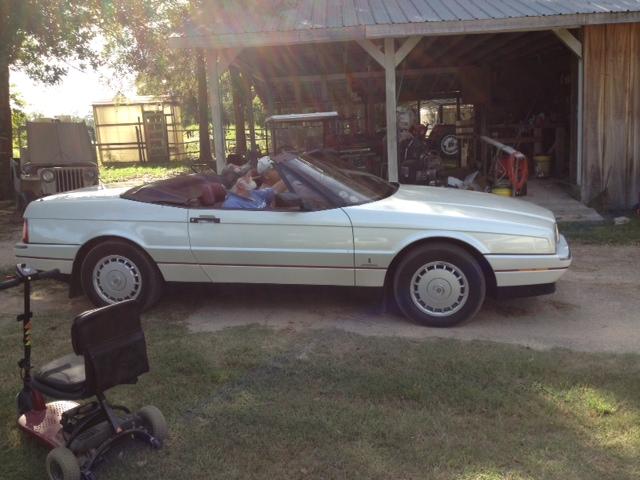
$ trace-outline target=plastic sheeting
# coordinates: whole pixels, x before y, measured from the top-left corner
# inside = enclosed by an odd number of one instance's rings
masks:
[[[588,202],[601,195],[606,189],[606,205],[611,208],[627,208],[637,204],[640,193],[640,23],[585,27],[585,63],[583,199]]]

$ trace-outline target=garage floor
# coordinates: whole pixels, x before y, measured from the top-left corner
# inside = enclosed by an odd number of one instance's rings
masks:
[[[547,179],[534,179],[529,181],[527,187],[527,195],[523,199],[552,210],[559,222],[598,222],[603,221],[603,217],[595,210],[573,198],[568,194],[562,184],[551,178]]]

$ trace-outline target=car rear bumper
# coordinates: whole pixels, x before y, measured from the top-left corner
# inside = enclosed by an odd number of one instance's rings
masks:
[[[571,252],[564,236],[560,235],[558,242],[556,254],[548,255],[486,255],[485,257],[495,273],[497,287],[513,287],[518,286],[552,284],[559,280],[566,272],[572,261]]]
[[[16,257],[17,263],[23,263],[32,268],[39,270],[44,270],[59,269],[62,274],[72,274],[73,260],[80,246],[67,245],[33,244],[17,243],[14,248],[14,253]]]

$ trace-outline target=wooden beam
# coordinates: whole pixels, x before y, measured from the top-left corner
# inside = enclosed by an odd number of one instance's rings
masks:
[[[511,37],[511,41],[510,41],[505,44],[501,45],[498,50],[489,51],[489,53],[485,54],[483,58],[491,58],[491,55],[495,54],[496,59],[504,58],[512,53],[518,55],[525,52],[530,44],[536,40],[539,44],[540,40],[533,38],[529,35],[525,35],[515,38]]]
[[[582,44],[569,30],[565,29],[554,29],[553,32],[578,58],[582,58],[583,51]]]
[[[240,52],[241,49],[226,49],[218,51],[218,62],[220,73],[224,72],[232,63]]]
[[[343,73],[323,75],[312,75],[290,76],[268,78],[269,82],[279,83],[290,82],[297,78],[302,82],[313,82],[320,81],[325,78],[329,81],[344,80],[348,78],[357,79],[367,79],[382,78],[386,75],[384,71],[367,71],[363,72]],[[458,73],[461,67],[427,67],[429,68],[407,69],[401,70],[404,77],[418,77],[426,75],[453,73]]]
[[[513,41],[513,37],[510,35],[504,35],[510,39],[502,42],[500,37],[495,35],[480,35],[481,39],[477,39],[475,43],[464,45],[459,51],[455,53],[456,58],[459,59],[469,56],[477,59],[479,52],[490,50],[491,51],[496,50],[491,46],[496,44],[500,47]]]
[[[517,42],[527,35],[527,32],[522,34],[502,34],[495,36],[493,41],[486,45],[478,51],[472,52],[474,60],[479,63],[481,63],[486,59],[496,55],[500,55],[502,48],[508,46],[514,42]]]
[[[417,36],[412,36],[405,40],[398,50],[395,53],[395,67],[397,67],[406,57],[411,51],[415,48],[422,38],[422,36],[415,35]]]
[[[550,41],[538,43],[534,48],[529,49],[526,51],[521,51],[517,50],[503,56],[497,56],[496,59],[499,63],[506,63],[532,57],[543,53],[547,55],[557,52],[564,53],[564,48],[555,41]],[[488,59],[487,58],[486,63],[490,64],[494,64],[497,62],[493,62]]]
[[[379,64],[384,68],[386,64],[386,59],[385,54],[383,54],[381,50],[372,41],[367,39],[357,40],[357,43]],[[395,57],[394,60],[395,63]]]
[[[424,67],[428,65],[432,65],[434,63],[434,59],[436,55],[439,51],[435,47],[439,40],[443,39],[445,37],[423,37],[423,41],[421,47],[412,58],[413,65],[421,67]]]
[[[447,38],[447,41],[443,47],[435,51],[435,52],[431,59],[432,63],[437,63],[441,61],[446,55],[466,40],[470,40],[467,35],[459,35],[461,36]]]

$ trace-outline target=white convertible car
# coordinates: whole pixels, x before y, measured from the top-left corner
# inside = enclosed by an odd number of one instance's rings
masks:
[[[83,291],[97,305],[137,298],[147,309],[159,299],[164,282],[258,283],[328,285],[386,288],[406,316],[426,326],[450,326],[476,315],[487,294],[533,295],[554,292],[555,284],[571,264],[570,250],[550,211],[527,202],[486,194],[442,188],[396,185],[367,174],[344,171],[322,161],[301,155],[283,154],[275,158],[276,167],[290,191],[277,196],[273,207],[261,210],[234,210],[221,208],[225,196],[220,177],[194,174],[150,183],[132,189],[93,187],[32,201],[25,212],[24,239],[14,247],[19,260],[40,270],[56,268],[70,277],[73,292]]]

